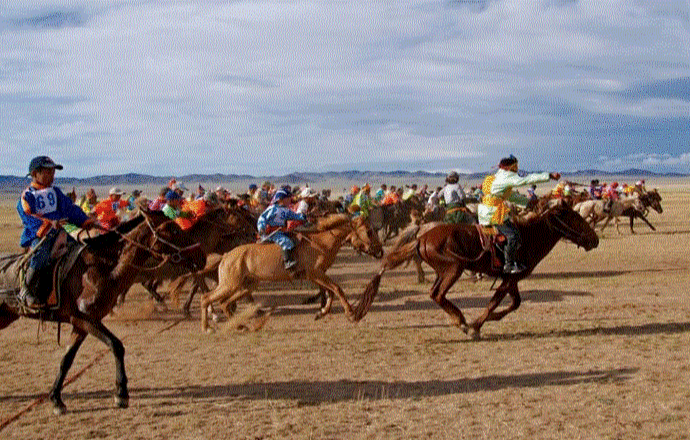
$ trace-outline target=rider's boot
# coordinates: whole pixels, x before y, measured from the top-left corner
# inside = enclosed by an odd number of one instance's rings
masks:
[[[36,294],[39,277],[37,272],[33,267],[29,267],[26,272],[22,286],[20,290],[19,297],[20,302],[24,304],[26,307],[34,309],[43,307],[45,304],[42,300],[38,298]]]
[[[521,273],[526,270],[525,266],[520,264],[515,261],[515,253],[507,243],[504,249],[504,261],[503,274],[517,274]]]
[[[284,267],[288,272],[293,273],[296,271],[297,262],[294,257],[294,248],[290,249],[283,249]]]

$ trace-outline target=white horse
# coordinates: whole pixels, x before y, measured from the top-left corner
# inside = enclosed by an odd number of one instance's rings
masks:
[[[609,211],[603,211],[606,201],[602,200],[590,200],[579,203],[575,205],[574,210],[577,212],[594,227],[600,220],[606,220],[599,231],[603,231],[611,220],[615,219],[617,234],[621,234],[619,227],[619,218],[625,210],[632,207],[642,213],[643,207],[637,195],[630,197],[624,197],[617,201],[613,201]]]

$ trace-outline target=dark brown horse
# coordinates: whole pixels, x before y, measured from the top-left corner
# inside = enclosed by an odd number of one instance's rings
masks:
[[[517,223],[522,239],[522,245],[518,251],[518,260],[528,268],[521,274],[501,274],[502,265],[494,265],[491,251],[482,245],[479,231],[475,225],[444,224],[430,230],[411,242],[391,251],[385,258],[381,269],[368,286],[354,312],[357,320],[361,319],[367,312],[376,293],[383,273],[417,256],[433,268],[437,276],[430,293],[433,300],[438,303],[451,318],[454,325],[471,334],[474,339],[480,339],[480,329],[486,320],[499,320],[519,307],[521,300],[517,285],[518,281],[528,276],[542,259],[549,253],[560,239],[565,238],[588,250],[597,247],[599,239],[587,222],[583,219],[565,203],[559,203],[529,220]],[[502,282],[496,291],[484,313],[475,321],[468,324],[460,310],[445,297],[447,293],[465,269],[501,278]],[[500,311],[495,310],[507,294],[513,300],[508,307]]]
[[[84,239],[85,247],[81,248],[73,266],[67,270],[64,279],[59,283],[60,301],[57,307],[52,310],[39,312],[28,311],[18,304],[12,289],[17,288],[19,278],[11,262],[20,260],[22,256],[9,256],[2,259],[2,277],[4,294],[0,298],[0,329],[4,329],[21,316],[48,321],[70,323],[72,327],[71,341],[61,362],[59,372],[49,395],[57,415],[67,410],[61,398],[62,387],[75,356],[87,335],[91,334],[111,348],[116,361],[116,384],[115,401],[118,407],[127,407],[129,398],[124,363],[124,345],[103,325],[102,320],[114,307],[119,294],[129,289],[145,261],[152,255],[161,261],[169,261],[184,265],[194,270],[204,267],[205,256],[199,247],[180,228],[175,222],[171,221],[161,213],[146,213],[142,211],[142,215],[122,224],[115,230],[92,239]],[[14,282],[10,286],[8,280]]]
[[[256,235],[256,221],[249,212],[241,208],[235,207],[228,208],[222,207],[217,207],[210,210],[199,218],[193,226],[186,231],[193,241],[200,243],[203,251],[208,255],[212,253],[223,254],[240,244],[254,242]],[[160,285],[167,280],[175,280],[190,273],[188,270],[178,265],[168,264],[162,266],[151,273],[147,272],[142,272],[135,281],[142,284],[157,302],[164,304],[164,299],[157,291]],[[193,293],[185,306],[185,313],[189,315],[189,307]],[[125,292],[118,298],[118,305],[125,301]],[[151,259],[149,266],[155,265],[155,259]],[[176,285],[182,282],[176,281]]]
[[[622,216],[626,216],[629,217],[630,229],[632,234],[636,234],[633,229],[634,219],[639,218],[649,226],[651,230],[656,231],[655,227],[650,223],[646,216],[649,212],[650,207],[660,214],[664,212],[661,206],[661,201],[662,199],[656,188],[655,190],[644,193],[639,196],[639,200],[642,208],[641,211],[634,207],[630,207],[622,211]]]

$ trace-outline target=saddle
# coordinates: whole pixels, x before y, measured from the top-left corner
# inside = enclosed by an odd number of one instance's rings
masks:
[[[503,267],[503,250],[507,240],[504,234],[500,233],[495,226],[487,226],[476,224],[475,226],[479,234],[480,241],[483,250],[482,253],[489,252],[491,257],[491,265],[493,270],[500,271]]]
[[[51,251],[51,264],[43,270],[36,285],[36,290],[50,291],[45,307],[41,311],[55,312],[61,308],[61,285],[86,246],[67,239],[67,232],[61,231]],[[19,254],[2,258],[1,270],[8,271],[1,280],[0,293],[0,301],[29,313],[36,311],[26,308],[18,299],[18,295],[21,289],[28,260],[25,255]]]

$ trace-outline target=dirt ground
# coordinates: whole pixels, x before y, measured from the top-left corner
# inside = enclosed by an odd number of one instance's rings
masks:
[[[266,285],[255,297],[263,304],[277,307],[263,329],[248,334],[226,329],[221,321],[212,335],[201,334],[197,301],[190,321],[171,303],[167,312],[156,311],[138,284],[132,290],[124,307],[104,322],[125,344],[131,400],[128,410],[113,406],[114,362],[104,345],[90,337],[82,347],[70,374],[88,369],[63,391],[68,414],[53,417],[50,402],[41,402],[26,413],[19,413],[49,392],[65,348],[56,344],[56,326],[22,319],[0,333],[0,423],[21,414],[0,431],[0,438],[402,438],[690,438],[690,303],[687,298],[690,236],[690,181],[662,188],[664,214],[650,213],[656,232],[639,223],[633,236],[626,227],[606,229],[598,248],[588,252],[562,242],[520,286],[523,297],[521,308],[501,321],[485,324],[481,342],[471,341],[456,328],[447,326],[445,313],[427,297],[431,282],[418,284],[412,267],[386,273],[371,312],[358,324],[348,323],[338,305],[327,318],[314,322],[315,306],[300,304],[314,289],[306,284]],[[345,248],[331,272],[354,302],[380,265]],[[473,320],[491,297],[491,279],[476,283],[463,276],[448,296]],[[1,206],[2,245],[10,251],[19,231],[8,203]],[[63,345],[70,328],[63,326]]]

